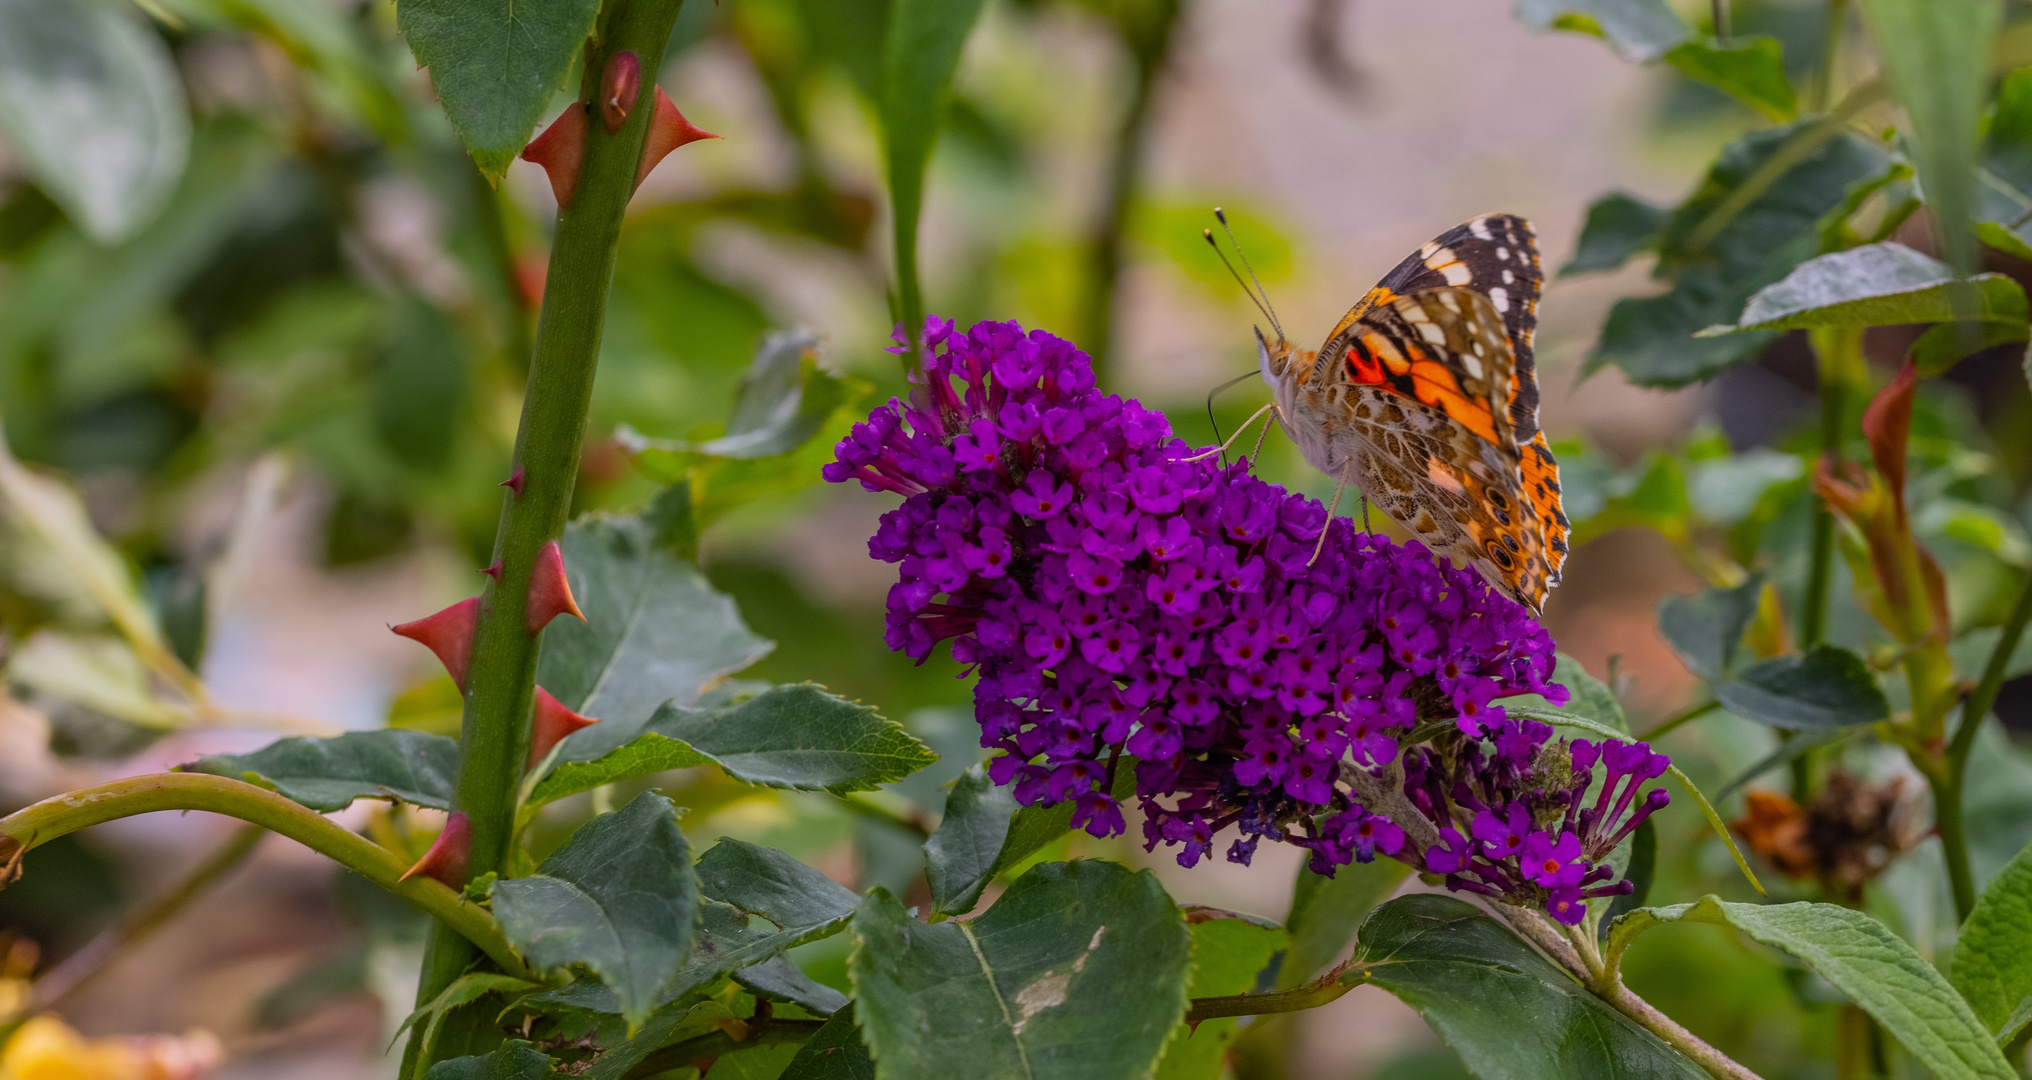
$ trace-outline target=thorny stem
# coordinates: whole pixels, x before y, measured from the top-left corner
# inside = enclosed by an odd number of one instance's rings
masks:
[[[106,972],[124,951],[154,933],[193,900],[242,863],[255,849],[268,831],[260,825],[250,824],[240,827],[222,846],[174,885],[146,905],[130,911],[125,917],[34,982],[34,1009],[47,1009]]]
[[[239,780],[203,774],[165,773],[130,777],[57,795],[0,819],[0,857],[10,874],[27,851],[73,832],[108,821],[158,811],[204,811],[238,818],[301,843],[424,910],[450,931],[459,934],[508,973],[533,981],[541,981],[515,954],[490,915],[438,881],[420,876],[400,881],[409,864],[403,858],[282,795]]]
[[[608,56],[623,50],[636,52],[644,74],[635,105],[620,128],[610,134],[601,123],[587,123],[583,162],[573,198],[558,214],[514,460],[523,475],[522,491],[506,493],[493,560],[502,570],[483,591],[469,667],[455,807],[468,815],[472,830],[471,872],[475,875],[505,870],[514,834],[515,802],[528,745],[538,642],[525,629],[525,605],[532,568],[540,548],[561,535],[569,512],[621,228],[654,111],[655,79],[682,0],[608,0],[583,60],[588,84],[596,84]],[[468,941],[435,926],[429,939],[417,1001],[430,1002],[477,959]],[[405,1054],[404,1076],[420,1075],[437,1055],[462,1052],[447,1038],[422,1054],[418,1034]]]
[[[1943,781],[1934,785],[1936,822],[1946,858],[1952,891],[1959,920],[1966,920],[1974,906],[1976,897],[1965,830],[1963,800],[1966,765],[1981,725],[1993,706],[2012,657],[2016,651],[2032,613],[2032,580],[2027,581],[1989,658],[1980,681],[1964,700],[1961,718],[1947,750]]]
[[[1159,0],[1157,4],[1128,5],[1118,17],[1120,34],[1131,55],[1135,76],[1114,141],[1106,201],[1092,236],[1090,255],[1091,276],[1084,295],[1083,337],[1101,382],[1105,386],[1110,354],[1115,296],[1122,260],[1123,236],[1140,176],[1151,105],[1171,47],[1183,0]]]

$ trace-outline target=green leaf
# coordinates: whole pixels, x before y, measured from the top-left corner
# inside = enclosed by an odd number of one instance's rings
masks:
[[[571,523],[562,540],[569,582],[587,621],[556,619],[544,630],[536,681],[568,707],[603,721],[579,734],[585,735],[643,724],[665,701],[691,705],[712,681],[748,666],[773,647],[745,627],[731,599],[711,588],[693,566],[671,550],[678,540],[663,523],[640,517],[593,516]],[[597,735],[580,743],[601,741]]]
[[[537,804],[616,780],[712,761],[737,779],[762,786],[842,793],[867,790],[896,781],[938,759],[900,725],[868,707],[828,693],[813,683],[780,685],[721,708],[685,708],[667,703],[644,721],[632,726],[608,721],[578,731],[562,742],[554,769],[535,788],[530,801]]]
[[[412,730],[390,729],[349,733],[331,738],[294,737],[282,739],[247,755],[213,754],[177,768],[182,771],[258,780],[289,798],[321,813],[341,810],[357,798],[392,798],[435,809],[449,809],[459,760],[459,746],[454,739]]]
[[[774,333],[765,338],[743,380],[724,436],[703,442],[647,438],[624,426],[615,436],[633,454],[658,453],[732,459],[766,458],[790,452],[808,442],[853,395],[844,380],[817,368],[818,339],[805,330]]]
[[[1614,363],[1637,385],[1665,388],[1702,381],[1761,349],[1771,336],[1763,332],[1695,340],[1692,335],[1710,325],[1735,321],[1750,297],[1820,251],[1822,225],[1845,217],[1896,168],[1884,149],[1843,132],[1818,143],[1817,120],[1809,118],[1789,126],[1750,133],[1723,150],[1696,191],[1674,211],[1656,240],[1660,255],[1657,276],[1671,281],[1671,290],[1661,296],[1622,299],[1614,306],[1585,368],[1590,372]],[[1765,168],[1779,170],[1765,183]]]
[[[960,776],[948,794],[938,828],[925,844],[926,870],[935,912],[950,915],[963,914],[971,910],[997,871],[997,864],[1018,806],[1009,788],[992,784],[983,765],[977,763]]]
[[[880,114],[892,208],[901,319],[914,327],[921,319],[922,303],[916,276],[916,233],[921,210],[925,172],[940,126],[940,117],[963,46],[982,9],[982,0],[894,0],[890,8],[883,54]]]
[[[390,1042],[398,1041],[403,1033],[419,1022],[425,1023],[419,1045],[421,1051],[428,1052],[448,1015],[454,1010],[496,992],[516,994],[542,989],[539,984],[498,973],[475,971],[461,976],[436,997],[409,1014],[395,1032]]]
[[[1612,926],[1607,957],[1614,964],[1633,938],[1652,926],[1682,920],[1732,926],[1759,942],[1794,955],[1868,1013],[1941,1080],[2010,1080],[2016,1075],[1977,1016],[1934,967],[1877,920],[1860,911],[1831,904],[1799,903],[1768,905],[1728,903],[1710,895],[1694,903],[1633,911]]]
[[[424,1080],[542,1080],[555,1075],[550,1058],[534,1049],[526,1041],[510,1040],[499,1049],[484,1055],[462,1057],[446,1060],[432,1067],[425,1075]]]
[[[1669,595],[1660,601],[1657,618],[1660,632],[1692,672],[1712,682],[1724,679],[1732,668],[1742,637],[1755,616],[1765,577],[1760,572],[1741,585],[1731,589],[1710,588],[1691,595]]]
[[[1895,242],[1883,242],[1824,255],[1798,265],[1784,279],[1752,295],[1736,324],[1709,328],[1704,335],[1743,331],[1855,327],[1949,322],[1957,318],[1952,292],[1956,281],[1950,266]],[[1981,274],[1968,281],[1975,302],[1968,315],[1975,320],[2023,325],[2027,322],[2027,302],[2022,287],[2004,274]]]
[[[870,893],[852,919],[858,945],[849,963],[861,1029],[885,1080],[947,1080],[951,1077],[1023,1077],[1027,1080],[1133,1080],[1148,1072],[1186,1008],[1192,940],[1177,910],[1153,875],[1108,862],[1080,861],[1039,865],[1020,877],[990,910],[970,922],[919,923],[883,888]]]
[[[935,911],[953,916],[971,911],[989,882],[1069,831],[1074,807],[1071,802],[1017,808],[1013,796],[989,782],[983,765],[973,766],[954,785],[937,832],[926,842],[927,874],[932,886]],[[1118,800],[1132,797],[1135,789],[1133,757],[1119,759],[1112,794]]]
[[[1822,644],[1799,654],[1766,660],[1742,672],[1737,679],[1716,685],[1715,696],[1733,714],[1786,730],[1821,730],[1889,719],[1889,703],[1861,657],[1844,648]]]
[[[1919,183],[1937,220],[1946,259],[1963,276],[1975,273],[1978,250],[1971,229],[1976,194],[1975,169],[1982,114],[1986,103],[1992,37],[2001,18],[2000,0],[1861,0],[1893,92],[1903,107],[1912,129],[1913,157]]]
[[[190,149],[191,125],[175,63],[166,45],[132,7],[81,0],[0,0],[0,129],[44,192],[89,236],[107,246],[130,236],[158,213],[183,173]]]
[[[1354,937],[1357,928],[1377,904],[1388,898],[1410,873],[1409,865],[1394,860],[1382,859],[1339,867],[1331,879],[1314,873],[1301,864],[1285,924],[1290,941],[1276,981],[1279,989],[1292,989],[1323,973]]]
[[[1188,918],[1192,944],[1192,974],[1188,991],[1193,998],[1242,994],[1256,989],[1258,976],[1287,941],[1284,929],[1237,917],[1198,918],[1198,912]],[[1153,1074],[1153,1080],[1219,1080],[1223,1073],[1226,1047],[1234,1038],[1238,1017],[1219,1017],[1194,1025],[1176,1025]]]
[[[1512,12],[1518,21],[1535,30],[1557,29],[1586,33],[1606,39],[1623,57],[1644,63],[1658,58],[1693,35],[1691,30],[1663,0],[1518,0]]]
[[[1577,659],[1563,652],[1557,653],[1553,681],[1568,688],[1570,696],[1564,708],[1570,712],[1594,721],[1604,726],[1628,733],[1629,726],[1622,707],[1609,687],[1591,675]]]
[[[1613,192],[1598,199],[1589,207],[1585,223],[1573,257],[1559,271],[1560,277],[1618,269],[1638,253],[1650,249],[1671,213],[1669,209],[1658,207],[1626,193]]]
[[[759,915],[781,926],[804,934],[844,924],[861,900],[855,893],[784,852],[725,837],[699,859],[696,870],[703,895]]]
[[[397,22],[418,62],[429,69],[434,89],[452,123],[482,172],[496,182],[526,145],[552,98],[560,90],[581,46],[593,31],[599,7],[598,0],[558,0],[537,4],[517,4],[510,0],[406,0],[397,7]]]
[[[1592,994],[1490,916],[1454,897],[1415,893],[1377,907],[1360,929],[1351,977],[1374,983],[1414,1008],[1481,1080],[1545,1080],[1569,1077],[1665,1078],[1704,1080],[1707,1074],[1654,1036]]]
[[[655,792],[644,792],[619,811],[598,817],[581,828],[531,876],[497,882],[492,894],[494,912],[510,942],[535,967],[546,971],[584,965],[610,986],[631,1029],[642,1024],[691,950],[699,908],[699,883],[671,801]]]
[[[2024,322],[1979,322],[1972,327],[1961,323],[1941,323],[1928,328],[1911,346],[1911,356],[1921,377],[1938,377],[1962,360],[1975,353],[2001,344],[2022,344],[2032,337],[2032,326]],[[2002,229],[1990,222],[1978,226],[1979,233],[1992,228]],[[2019,257],[2032,259],[2032,247],[2028,247]]]
[[[2032,1017],[2032,847],[2025,848],[1988,883],[1956,940],[1950,972],[1952,983],[2000,1046],[2008,1045]]]
[[[758,996],[795,1004],[818,1016],[828,1016],[846,1006],[848,999],[836,989],[816,982],[787,957],[779,955],[761,963],[733,971],[735,981]]]
[[[850,1003],[830,1017],[799,1051],[786,1067],[778,1080],[875,1080],[875,1067],[856,1025],[854,1004]]]
[[[1797,98],[1784,68],[1781,44],[1774,38],[1760,35],[1735,39],[1726,44],[1691,39],[1667,51],[1663,60],[1692,80],[1719,89],[1776,123],[1789,123],[1797,116]]]

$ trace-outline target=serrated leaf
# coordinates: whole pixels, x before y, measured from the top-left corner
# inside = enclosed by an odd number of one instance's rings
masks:
[[[555,93],[560,89],[581,47],[593,30],[599,9],[598,0],[559,0],[537,4],[517,4],[511,0],[405,0],[397,8],[397,24],[419,63],[429,69],[434,89],[452,123],[482,172],[496,182],[526,145]]]
[[[935,911],[953,916],[971,911],[989,882],[1069,831],[1074,807],[1070,802],[1018,808],[1012,795],[990,783],[982,764],[971,767],[954,785],[938,829],[926,843],[927,876],[932,888]],[[1133,757],[1119,759],[1112,794],[1117,800],[1131,797],[1135,790]]]
[[[777,1080],[875,1080],[875,1068],[855,1021],[853,1003],[849,1004],[831,1016],[793,1058]]]
[[[1387,858],[1340,867],[1332,878],[1322,877],[1301,864],[1285,923],[1290,942],[1276,980],[1278,989],[1294,988],[1320,975],[1350,942],[1364,919],[1405,880],[1410,871],[1409,865]]]
[[[192,126],[173,57],[151,27],[129,6],[77,0],[0,0],[0,128],[43,190],[92,238],[108,246],[133,234],[162,208],[186,167]]]
[[[390,729],[350,733],[330,738],[295,737],[282,739],[250,754],[209,754],[178,769],[234,778],[255,776],[283,795],[321,813],[341,810],[357,798],[392,798],[435,809],[449,809],[459,763],[459,747],[454,739],[412,730]]]
[[[1767,905],[1728,903],[1710,895],[1694,903],[1636,910],[1618,921],[1611,930],[1608,956],[1613,960],[1645,929],[1668,922],[1693,921],[1732,926],[1762,943],[1796,956],[1876,1020],[1941,1080],[2012,1080],[2016,1075],[1977,1016],[1934,967],[1877,920],[1860,911],[1831,904],[1799,903]]]
[[[1736,679],[1715,685],[1714,695],[1731,713],[1784,730],[1822,730],[1889,719],[1889,704],[1863,659],[1847,649],[1823,644],[1799,654],[1766,660],[1741,672]]]
[[[1776,123],[1789,123],[1797,116],[1797,96],[1785,72],[1781,44],[1774,38],[1758,35],[1735,39],[1725,44],[1692,39],[1675,46],[1664,55],[1664,61],[1692,80],[1722,91]]]
[[[688,844],[677,826],[675,808],[667,797],[644,791],[619,812],[598,816],[582,827],[531,876],[500,881],[493,889],[493,909],[508,940],[536,968],[549,971],[581,966],[596,973],[611,988],[630,1027],[638,1027],[656,1005],[692,948],[701,899]]]
[[[1188,919],[1192,942],[1192,974],[1189,987],[1190,997],[1223,996],[1254,991],[1259,975],[1287,940],[1284,929],[1243,918]],[[1174,1030],[1152,1075],[1154,1080],[1219,1080],[1223,1073],[1226,1047],[1234,1039],[1237,1017],[1218,1017],[1195,1025],[1179,1024]]]
[[[1784,279],[1752,295],[1735,324],[1711,328],[1710,333],[1730,333],[1742,331],[1856,327],[1948,322],[1957,318],[1954,299],[1955,275],[1948,265],[1896,242],[1883,242],[1824,255],[1799,264]],[[2022,287],[2003,274],[1980,274],[1968,281],[1973,303],[1966,314],[1973,320],[2023,325],[2027,320],[2027,301]]]
[[[724,837],[700,858],[696,868],[702,892],[709,897],[762,916],[783,927],[809,933],[850,917],[861,897],[784,852]]]
[[[2032,847],[2025,848],[1988,882],[1956,941],[1950,973],[1952,984],[2001,1047],[2010,1044],[2032,1017]]]
[[[1591,204],[1573,257],[1558,271],[1561,277],[1618,269],[1637,254],[1651,248],[1671,211],[1622,192],[1612,192]]]
[[[555,1075],[550,1058],[534,1049],[528,1042],[510,1039],[499,1049],[484,1055],[462,1057],[446,1060],[430,1068],[423,1080],[544,1080]]]
[[[1976,242],[1970,230],[1975,204],[1975,165],[1988,84],[1991,41],[2003,13],[2000,0],[1862,0],[1861,6],[1892,89],[1910,123],[1913,162],[1927,202],[1939,224],[1939,236],[1949,262],[1962,274],[1973,274],[1978,267]]]
[[[869,707],[828,693],[812,683],[776,686],[729,706],[693,709],[666,704],[644,722],[632,726],[609,721],[580,730],[561,742],[553,770],[535,787],[529,802],[539,804],[605,783],[664,770],[713,762],[741,781],[765,786],[839,793],[867,790],[895,781],[937,760],[936,755],[899,725]]]
[[[1704,380],[1762,348],[1771,339],[1767,331],[1696,340],[1692,335],[1713,324],[1734,322],[1751,296],[1820,252],[1822,225],[1848,215],[1897,168],[1883,149],[1843,132],[1816,144],[1817,120],[1810,118],[1789,126],[1750,133],[1724,149],[1692,195],[1675,209],[1658,236],[1658,276],[1672,282],[1670,291],[1661,296],[1623,299],[1614,306],[1585,368],[1590,372],[1614,363],[1638,386],[1673,387]],[[1780,153],[1799,157],[1753,196],[1745,185]]]
[[[816,982],[787,957],[779,955],[761,963],[733,971],[734,981],[759,996],[796,1004],[817,1016],[828,1016],[846,1006],[848,999],[836,989]]]
[[[1690,595],[1670,595],[1660,600],[1657,619],[1660,632],[1691,672],[1711,681],[1723,680],[1732,668],[1743,636],[1756,613],[1764,579],[1760,572],[1735,589],[1712,588]]]
[[[448,1015],[454,1010],[496,992],[521,993],[541,989],[539,984],[495,972],[473,971],[459,977],[434,998],[409,1014],[397,1029],[390,1041],[399,1040],[403,1033],[419,1022],[425,1023],[418,1045],[422,1052],[428,1052]]]
[[[970,922],[918,923],[888,891],[878,888],[863,901],[852,922],[858,945],[849,962],[858,1018],[883,1080],[947,1080],[951,1077],[1021,1076],[1033,1080],[1132,1080],[1149,1070],[1186,1008],[1191,938],[1176,907],[1152,874],[1097,860],[1038,865],[1018,879],[988,911]]]
[[[1646,62],[1660,57],[1692,35],[1692,31],[1663,0],[1518,0],[1512,12],[1516,20],[1535,30],[1559,29],[1588,33],[1604,38],[1620,53],[1633,61]]]
[[[1376,909],[1360,928],[1352,977],[1374,983],[1414,1008],[1481,1080],[1545,1080],[1556,1077],[1615,1077],[1633,1080],[1705,1080],[1707,1074],[1650,1033],[1610,1007],[1488,915],[1453,897],[1418,893],[1391,901]]]
[[[611,732],[643,723],[666,701],[689,706],[712,681],[748,666],[773,647],[747,629],[730,599],[712,588],[690,563],[678,557],[672,546],[681,539],[648,518],[594,516],[571,523],[561,542],[572,592],[587,620],[556,619],[544,630],[536,681],[568,707],[604,722],[586,730],[580,745],[602,741],[601,729]]]

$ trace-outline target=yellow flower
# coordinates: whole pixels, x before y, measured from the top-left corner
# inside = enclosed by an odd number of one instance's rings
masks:
[[[0,1080],[195,1080],[220,1062],[223,1051],[217,1039],[207,1032],[194,1031],[184,1037],[166,1036],[96,1040],[86,1039],[54,1015],[42,1015],[23,1023],[0,1051]]]

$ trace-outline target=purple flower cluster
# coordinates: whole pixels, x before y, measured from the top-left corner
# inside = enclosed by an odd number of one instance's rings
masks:
[[[1350,769],[1374,777],[1398,758],[1400,739],[1421,716],[1455,717],[1462,738],[1517,738],[1526,725],[1508,718],[1496,699],[1534,691],[1563,702],[1567,691],[1552,682],[1554,643],[1522,608],[1492,590],[1475,574],[1327,517],[1319,503],[1253,478],[1242,464],[1226,469],[1174,438],[1161,414],[1096,390],[1088,357],[1058,338],[1005,323],[980,323],[963,332],[934,318],[925,324],[922,380],[907,403],[893,399],[841,441],[824,477],[905,496],[868,543],[873,557],[900,566],[888,599],[888,644],[921,660],[944,638],[975,677],[975,706],[993,777],[1025,804],[1075,802],[1074,826],[1108,837],[1127,827],[1113,790],[1124,757],[1131,757],[1148,846],[1180,844],[1179,863],[1193,866],[1230,824],[1240,832],[1226,856],[1247,864],[1263,836],[1307,846],[1320,870],[1405,849],[1399,824],[1354,801]]]
[[[1406,752],[1405,797],[1438,831],[1438,840],[1423,852],[1421,870],[1444,877],[1449,888],[1518,902],[1537,903],[1562,923],[1577,924],[1585,914],[1585,899],[1626,894],[1634,888],[1629,881],[1610,882],[1616,874],[1605,858],[1647,818],[1670,801],[1667,791],[1655,787],[1636,802],[1641,785],[1664,774],[1669,760],[1643,743],[1553,739],[1551,727],[1526,720],[1499,733],[1489,751],[1474,741],[1447,739]],[[1597,762],[1604,770],[1592,804],[1587,799]]]

